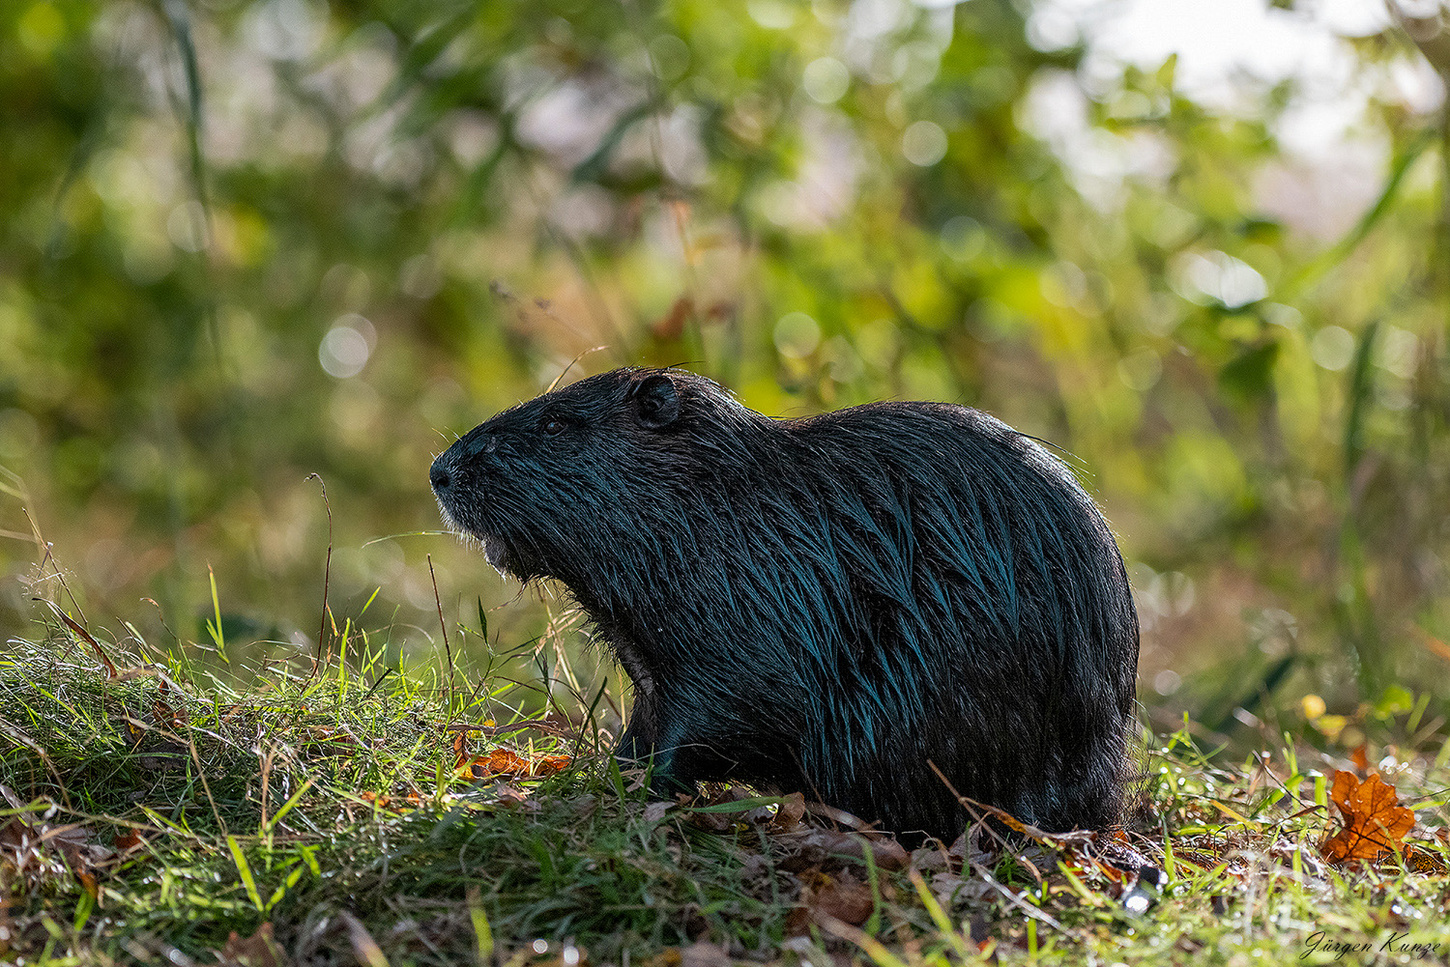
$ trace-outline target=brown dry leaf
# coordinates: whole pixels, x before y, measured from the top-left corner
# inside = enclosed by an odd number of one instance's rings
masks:
[[[99,886],[94,863],[107,861],[111,856],[111,852],[103,847],[87,845],[91,833],[80,824],[68,824],[63,826],[42,828],[41,839],[54,844],[73,874],[93,900],[99,900]]]
[[[788,933],[802,933],[811,923],[820,924],[828,918],[858,927],[870,917],[875,905],[869,886],[845,872],[833,877],[817,869],[800,874],[803,888],[799,904],[788,919]]]
[[[1399,804],[1396,790],[1376,774],[1361,782],[1352,772],[1335,771],[1329,797],[1342,816],[1343,828],[1325,839],[1320,848],[1326,859],[1332,863],[1343,864],[1353,860],[1375,860],[1387,853],[1404,849],[1404,836],[1414,827],[1414,812]]]
[[[368,803],[382,809],[397,813],[401,813],[411,809],[420,808],[423,804],[422,798],[417,790],[410,790],[406,795],[398,797],[368,791],[364,791],[359,794],[359,798]]]
[[[692,827],[712,833],[723,834],[736,829],[740,814],[736,813],[715,812],[702,810],[692,810],[686,814],[686,820]],[[682,801],[679,805],[687,805]],[[707,801],[706,805],[714,804]]]
[[[303,749],[312,754],[348,757],[353,756],[361,743],[354,735],[344,729],[337,729],[324,725],[315,725],[307,728],[302,744]]]
[[[393,808],[391,797],[385,794],[381,794],[371,791],[362,791],[358,796],[364,801],[381,809],[388,809]]]
[[[99,643],[87,630],[67,615],[57,606],[50,602],[46,602],[63,622],[77,635],[90,644],[106,668],[108,678],[113,679],[117,678],[120,673]]]
[[[861,837],[865,842],[865,847],[870,853],[875,866],[881,869],[891,871],[900,871],[906,869],[910,862],[910,855],[900,843],[892,837],[881,835],[882,836]]]
[[[791,832],[800,828],[806,811],[805,801],[802,793],[797,792],[784,796],[770,825],[776,832]]]
[[[236,931],[230,932],[225,948],[220,956],[219,967],[278,967],[285,962],[286,956],[274,939],[272,925],[268,922],[263,922],[251,937],[241,939]]]
[[[534,778],[556,774],[566,768],[573,759],[567,755],[542,755],[529,758],[505,749],[496,749],[487,754],[481,754],[468,759],[460,757],[456,767],[456,775],[477,780],[504,775],[525,778]],[[461,744],[455,739],[455,749],[459,750]]]
[[[1368,773],[1370,769],[1370,764],[1368,758],[1366,743],[1362,743],[1350,752],[1350,758],[1358,771],[1362,774]]]
[[[64,874],[68,869],[94,901],[99,899],[99,884],[95,866],[114,857],[112,851],[100,846],[88,844],[89,831],[77,824],[54,826],[33,824],[21,816],[13,816],[0,829],[0,863],[33,883]]]
[[[806,826],[797,832],[781,834],[776,841],[789,852],[781,865],[782,869],[793,872],[835,863],[853,863],[863,866],[868,850],[875,866],[885,870],[900,870],[908,866],[910,857],[896,840],[885,836],[869,836]]]
[[[179,711],[159,697],[153,701],[152,715],[157,724],[165,728],[179,729],[186,722],[187,714],[184,708]]]
[[[930,879],[929,886],[933,893],[944,908],[949,909],[961,901],[969,899],[975,901],[984,902],[994,897],[996,893],[992,885],[977,877],[965,877],[946,871],[933,874]]]
[[[64,875],[65,865],[51,853],[41,848],[41,831],[20,816],[13,816],[0,827],[0,869],[5,873],[7,881],[12,873],[32,885]]]
[[[527,790],[521,789],[511,784],[503,784],[497,789],[496,798],[499,803],[520,806],[526,806],[536,811],[539,805],[531,799]]]
[[[145,844],[144,838],[135,830],[130,830],[124,833],[119,833],[114,837],[113,846],[118,853],[124,853],[138,849]]]
[[[678,804],[693,806],[686,819],[692,826],[712,832],[721,833],[745,829],[751,826],[768,825],[773,829],[780,810],[774,803],[750,805],[761,797],[759,793],[743,785],[735,784],[705,783],[701,796],[695,798],[681,797]],[[740,810],[719,810],[714,807],[728,806],[742,803]]]

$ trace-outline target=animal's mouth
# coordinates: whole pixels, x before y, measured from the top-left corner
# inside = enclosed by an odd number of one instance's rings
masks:
[[[489,564],[499,570],[505,570],[504,559],[506,549],[503,540],[497,537],[485,535],[481,537],[485,557]]]
[[[473,526],[461,526],[455,521],[450,521],[453,530],[467,541],[477,543],[481,548],[485,558],[490,565],[501,572],[513,574],[508,565],[508,544],[503,538]]]
[[[444,526],[467,542],[475,543],[480,546],[488,563],[501,572],[510,574],[514,573],[508,565],[509,547],[505,539],[489,531],[472,508],[464,507],[454,508],[451,501],[439,496],[438,503]]]

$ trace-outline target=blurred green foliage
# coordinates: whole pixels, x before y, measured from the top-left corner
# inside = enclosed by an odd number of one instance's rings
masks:
[[[429,554],[447,612],[470,618],[487,606],[501,641],[527,639],[543,621],[469,551],[440,535],[426,476],[430,456],[483,417],[541,389],[583,352],[574,373],[633,363],[683,363],[723,380],[761,411],[789,416],[886,397],[938,398],[978,405],[1074,454],[1117,527],[1141,599],[1145,696],[1174,691],[1181,671],[1232,662],[1222,705],[1256,707],[1267,689],[1374,698],[1393,680],[1443,691],[1450,633],[1450,396],[1447,392],[1446,138],[1438,110],[1410,107],[1384,78],[1425,64],[1395,28],[1352,41],[1360,97],[1352,130],[1374,160],[1326,183],[1336,158],[1306,158],[1281,144],[1282,120],[1308,96],[1293,80],[1255,86],[1232,108],[1184,92],[1172,58],[1157,68],[1088,66],[1082,40],[1047,41],[1027,0],[914,5],[904,0],[749,0],[446,2],[279,0],[24,0],[0,7],[0,466],[14,475],[0,504],[0,632],[22,628],[32,594],[59,594],[50,561],[37,572],[27,512],[88,607],[190,638],[212,608],[207,568],[214,568],[233,640],[248,633],[306,649],[317,626],[332,511],[331,609],[366,622],[391,628],[395,647],[426,648],[437,627]]]

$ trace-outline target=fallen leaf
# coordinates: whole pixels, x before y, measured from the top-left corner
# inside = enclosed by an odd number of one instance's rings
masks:
[[[522,805],[527,804],[537,809],[537,804],[532,801],[527,791],[518,788],[510,784],[504,784],[497,790],[496,797],[499,802],[505,804]]]
[[[220,957],[220,967],[279,967],[285,961],[285,954],[274,939],[272,925],[268,922],[263,922],[252,936],[242,939],[235,930],[230,932],[226,945]]]
[[[796,792],[783,797],[778,809],[770,824],[773,829],[778,832],[789,832],[800,828],[806,811],[805,801],[802,793]]]
[[[78,868],[73,871],[76,878],[90,898],[94,901],[99,899],[99,887],[97,877],[89,868]]]
[[[456,774],[460,777],[477,780],[506,775],[525,778],[534,778],[556,774],[566,768],[573,759],[567,755],[543,755],[529,758],[505,749],[496,749],[489,753],[475,756],[470,759],[460,759],[456,767]],[[455,750],[462,745],[455,739]]]
[[[978,877],[963,877],[953,872],[938,872],[931,876],[929,886],[939,903],[946,909],[950,909],[961,900],[985,901],[996,895],[991,885]]]
[[[5,867],[33,884],[63,876],[68,870],[93,900],[99,899],[99,885],[96,868],[114,857],[113,851],[101,846],[88,843],[90,832],[79,824],[52,825],[31,823],[22,816],[12,816],[0,829],[0,867]]]
[[[324,725],[307,727],[301,746],[310,753],[346,757],[354,755],[357,747],[361,745],[357,737],[345,728],[339,729]]]
[[[184,709],[180,712],[159,697],[154,700],[152,712],[153,717],[158,724],[165,728],[179,728],[185,723],[187,716]]]
[[[829,919],[860,927],[871,915],[876,905],[870,887],[846,872],[833,876],[816,869],[800,875],[803,887],[799,904],[788,919],[787,931],[791,933],[802,933],[811,924],[819,924]]]
[[[842,832],[807,826],[798,832],[779,835],[777,842],[788,852],[781,864],[781,868],[793,872],[835,863],[849,863],[864,865],[868,851],[874,865],[881,869],[893,871],[903,869],[909,864],[909,855],[897,841],[885,836],[869,837],[863,834]]]
[[[118,852],[123,853],[140,848],[145,842],[144,838],[134,829],[114,836],[113,845]]]
[[[363,791],[358,795],[362,800],[379,808],[397,813],[401,813],[411,809],[420,808],[423,804],[422,798],[417,789],[408,791],[404,796],[396,797],[369,791]]]
[[[67,866],[93,900],[99,899],[99,887],[94,866],[95,862],[107,860],[113,854],[103,847],[88,846],[90,832],[78,823],[53,827],[47,826],[42,828],[40,839],[44,842],[53,843],[56,849],[64,858]]]
[[[1414,827],[1414,812],[1399,804],[1396,790],[1376,774],[1361,782],[1352,772],[1335,771],[1329,797],[1341,815],[1343,828],[1325,839],[1319,849],[1331,863],[1342,864],[1355,860],[1375,860],[1387,853],[1404,849],[1404,836]]]

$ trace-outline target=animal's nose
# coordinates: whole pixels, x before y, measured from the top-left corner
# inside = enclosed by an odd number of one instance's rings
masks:
[[[449,468],[445,464],[442,457],[434,461],[430,469],[429,480],[435,492],[445,490],[451,485],[451,476]]]

